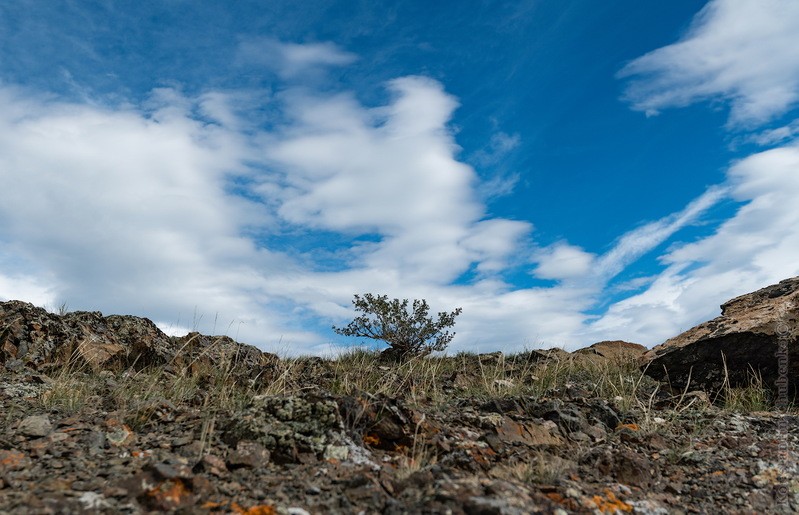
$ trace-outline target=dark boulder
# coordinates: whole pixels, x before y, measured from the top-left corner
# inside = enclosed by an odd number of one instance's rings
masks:
[[[675,389],[698,388],[715,393],[727,386],[734,387],[749,386],[754,376],[762,379],[763,386],[770,388],[779,402],[791,401],[799,390],[799,277],[794,277],[751,293],[737,297],[723,304],[721,316],[692,328],[652,349],[641,358],[648,375],[659,380],[666,381]]]

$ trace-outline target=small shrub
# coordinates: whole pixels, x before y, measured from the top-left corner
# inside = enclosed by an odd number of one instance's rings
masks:
[[[443,351],[455,335],[447,330],[454,325],[456,317],[463,311],[460,307],[450,313],[440,312],[436,321],[429,316],[429,306],[425,300],[414,300],[410,309],[408,300],[390,299],[385,295],[373,295],[368,293],[362,296],[355,294],[353,302],[356,311],[363,313],[343,328],[332,327],[335,332],[342,335],[368,338],[385,341],[390,346],[384,356],[400,360],[410,357],[428,354],[433,351]]]

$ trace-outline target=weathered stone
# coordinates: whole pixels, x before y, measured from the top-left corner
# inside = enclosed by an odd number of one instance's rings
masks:
[[[69,366],[75,369],[87,368],[94,371],[134,367],[138,369],[153,365],[169,365],[174,372],[209,376],[215,373],[235,382],[261,383],[270,381],[279,358],[273,354],[265,353],[252,346],[241,344],[224,335],[214,337],[191,333],[183,337],[168,337],[147,318],[115,315],[105,316],[98,312],[74,312],[58,315],[20,301],[0,302],[0,363],[10,370],[19,371],[23,365],[35,369],[45,369]]]
[[[309,453],[320,457],[328,445],[342,438],[343,427],[336,402],[331,399],[312,395],[283,397],[267,396],[257,396],[251,406],[234,418],[226,427],[224,437],[229,444],[237,443],[241,440],[251,440],[262,444],[272,452],[273,457],[281,461],[297,461],[300,453]]]
[[[577,355],[593,355],[618,361],[633,360],[637,359],[648,350],[645,346],[639,344],[618,340],[611,341],[603,341],[595,343],[588,347],[580,349],[573,353]]]
[[[544,349],[533,349],[517,355],[516,360],[523,362],[556,361],[566,361],[572,358],[572,354],[560,348],[554,347],[556,348]]]
[[[557,426],[550,421],[546,421],[542,424],[538,424],[530,422],[519,422],[515,421],[509,417],[502,417],[502,421],[496,428],[496,433],[502,443],[513,443],[517,442],[526,444],[531,446],[546,445],[560,445],[564,442],[558,433],[557,435]]]
[[[799,391],[799,277],[795,277],[733,299],[721,305],[721,316],[692,328],[654,348],[642,356],[642,362],[647,374],[659,380],[668,381],[673,388],[697,387],[710,392],[716,392],[722,388],[726,379],[732,387],[750,385],[754,373],[762,378],[764,386],[771,388],[789,400]]]
[[[236,446],[236,450],[229,453],[227,460],[228,467],[232,469],[235,468],[245,467],[255,469],[267,465],[270,459],[270,451],[257,442],[243,440],[238,442]]]
[[[614,473],[618,481],[626,485],[635,486],[642,488],[648,488],[656,481],[657,477],[656,473],[649,459],[645,455],[629,450],[624,450],[615,456]]]
[[[349,456],[349,447],[345,445],[328,445],[325,449],[322,457],[326,460],[336,460],[341,461],[346,460]]]
[[[133,443],[136,439],[136,437],[132,430],[127,425],[116,419],[108,419],[106,423],[107,430],[104,434],[105,439],[112,445],[118,447],[127,446]]]
[[[188,371],[195,375],[203,375],[212,370],[223,373],[233,380],[264,383],[272,379],[274,370],[279,358],[273,354],[263,352],[253,346],[240,343],[226,336],[208,336],[193,332],[181,337],[173,338],[173,346],[177,352],[173,362],[175,366]]]
[[[170,339],[148,319],[130,316],[114,316],[104,317],[98,312],[74,312],[63,315],[52,314],[41,308],[19,301],[0,302],[0,362],[4,363],[13,359],[21,360],[30,368],[56,367],[69,365],[76,368],[87,366],[94,370],[105,368],[136,365],[141,367],[151,364],[166,363],[173,355]]]
[[[414,433],[426,431],[427,423],[419,419],[419,415],[408,409],[396,399],[390,399],[382,395],[377,395],[366,398],[358,398],[352,397],[341,399],[339,403],[340,412],[347,424],[347,428],[362,434],[365,441],[369,441],[372,447],[388,450],[392,450],[400,446],[407,446],[412,444]]]
[[[7,472],[5,471],[22,470],[29,466],[30,460],[24,453],[14,449],[8,450],[4,450],[0,449],[0,474]]]
[[[595,434],[595,429],[588,429],[598,423],[607,428],[615,428],[620,422],[618,414],[606,403],[598,400],[582,401],[566,404],[559,400],[548,400],[526,407],[529,415],[554,422],[567,435],[588,431]]]
[[[178,456],[166,456],[164,461],[152,464],[146,468],[156,473],[159,478],[166,479],[173,479],[177,478],[186,479],[193,477],[193,472],[185,460],[181,460]],[[203,459],[203,463],[206,462],[205,458],[209,458],[209,461],[213,461],[213,456],[209,457],[207,454]]]
[[[36,415],[27,417],[20,422],[17,428],[17,432],[26,436],[35,437],[43,437],[48,435],[52,429],[52,424],[47,415]]]

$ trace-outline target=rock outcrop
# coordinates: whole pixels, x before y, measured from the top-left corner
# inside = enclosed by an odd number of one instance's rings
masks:
[[[601,342],[574,354],[557,349],[506,356],[499,352],[386,363],[375,354],[359,353],[333,360],[314,357],[282,360],[231,339],[192,333],[180,338],[166,336],[148,319],[81,312],[59,316],[21,302],[0,303],[0,514],[59,513],[218,513],[279,514],[356,513],[554,514],[639,513],[799,513],[799,412],[737,411],[708,402],[705,392],[672,396],[656,381],[639,373],[634,360],[644,349],[628,342]],[[792,286],[753,297],[752,306],[794,295]],[[777,326],[776,336],[791,334],[795,321]],[[671,352],[692,352],[689,344]]]
[[[647,348],[640,344],[617,340],[605,341],[598,342],[588,347],[576,350],[574,354],[593,355],[615,360],[625,360],[638,358],[646,352]]]
[[[780,397],[791,401],[799,390],[799,277],[794,277],[751,293],[737,297],[723,304],[721,316],[697,326],[653,348],[642,357],[646,373],[656,379],[669,382],[674,389],[701,388],[710,392],[718,392],[726,383],[732,387],[750,385],[754,376],[762,379],[763,385],[770,388]]]
[[[169,337],[161,331],[148,319],[131,316],[104,316],[98,312],[76,312],[60,315],[50,313],[43,309],[21,301],[0,302],[0,363],[11,369],[25,366],[36,369],[57,367],[69,365],[77,368],[88,367],[94,370],[119,366],[127,367],[135,363],[139,366],[166,364],[175,355],[174,346]]]
[[[25,367],[45,372],[65,367],[77,370],[88,369],[92,371],[159,366],[171,367],[177,372],[184,372],[194,375],[209,373],[222,373],[234,380],[262,381],[269,379],[278,357],[261,351],[253,346],[241,344],[225,336],[208,336],[192,333],[182,337],[168,337],[149,319],[133,316],[112,315],[104,316],[99,312],[73,312],[59,315],[20,301],[0,302],[0,365],[10,370],[20,370]]]

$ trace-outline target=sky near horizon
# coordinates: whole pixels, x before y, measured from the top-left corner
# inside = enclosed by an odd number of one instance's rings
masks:
[[[428,300],[434,312],[463,307],[449,351],[515,351],[539,347],[577,348],[605,339],[621,339],[651,346],[718,314],[721,302],[799,273],[799,2],[788,0],[725,0],[669,2],[554,0],[441,2],[144,0],[137,2],[102,0],[0,0],[0,300],[21,299],[45,307],[147,316],[173,335],[193,330],[228,335],[271,352],[324,355],[359,342],[332,333],[331,325],[344,325],[353,317],[352,294],[368,292]]]

